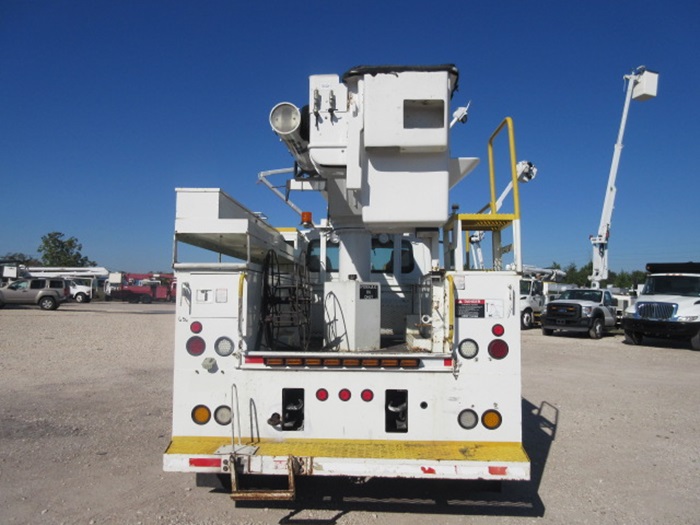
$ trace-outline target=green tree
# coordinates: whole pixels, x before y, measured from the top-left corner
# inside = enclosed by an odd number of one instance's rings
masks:
[[[644,271],[639,271],[629,272],[622,270],[619,272],[609,271],[608,279],[601,282],[601,287],[604,288],[611,284],[614,287],[630,289],[645,282],[646,274]],[[570,263],[564,270],[566,274],[563,282],[571,284],[575,284],[581,287],[589,287],[591,284],[588,278],[592,273],[592,262],[590,262],[579,269],[574,263]],[[551,267],[562,269],[557,263],[553,263]]]
[[[7,252],[4,256],[0,257],[0,261],[1,260],[7,263],[16,263],[21,264],[27,266],[37,266],[42,263],[34,256],[33,256],[18,252]]]
[[[44,266],[67,267],[83,267],[96,265],[97,264],[81,254],[82,246],[74,236],[64,240],[64,234],[59,232],[52,232],[42,237],[42,242],[38,249],[41,254],[41,260]]]
[[[632,272],[631,275],[632,286],[635,286],[644,284],[646,280],[646,272],[637,270],[637,271]]]

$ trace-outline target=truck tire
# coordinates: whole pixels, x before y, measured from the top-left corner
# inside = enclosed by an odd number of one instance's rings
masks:
[[[599,317],[594,318],[591,326],[589,330],[589,335],[591,339],[599,339],[603,337],[604,326],[603,319]]]
[[[552,336],[554,331],[555,330],[551,329],[543,328],[542,331],[543,335],[546,336]]]
[[[53,297],[49,296],[45,296],[40,299],[38,303],[41,309],[46,310],[54,310],[58,308],[58,302]]]
[[[522,312],[521,317],[521,329],[527,330],[532,328],[534,322],[533,313],[531,309],[528,308]]]
[[[141,301],[141,303],[146,304],[148,304],[152,303],[152,298],[150,295],[146,294],[142,294],[140,297]]]
[[[79,303],[89,302],[89,298],[88,297],[85,293],[80,292],[75,295],[75,301]]]
[[[625,330],[624,334],[625,336],[625,341],[630,344],[635,345],[641,345],[643,341],[643,334],[629,330]]]
[[[692,350],[699,351],[700,351],[700,331],[697,332],[690,340]]]

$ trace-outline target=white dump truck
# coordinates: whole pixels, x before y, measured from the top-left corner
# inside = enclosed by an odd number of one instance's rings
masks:
[[[492,160],[495,148],[506,153],[498,171],[490,161],[489,184],[514,184],[507,211],[497,210],[493,190],[485,213],[458,213],[450,204],[459,197],[458,183],[479,164],[476,157],[451,157],[450,127],[466,118],[466,106],[451,112],[450,103],[458,82],[458,69],[452,65],[424,66],[356,67],[343,74],[311,75],[307,99],[299,106],[284,102],[271,109],[270,126],[293,155],[294,168],[261,172],[260,177],[287,176],[278,195],[299,212],[301,227],[280,230],[219,188],[178,188],[176,194],[174,269],[177,283],[172,438],[163,457],[165,471],[198,473],[202,480],[214,476],[229,481],[233,499],[294,499],[299,476],[367,478],[372,477],[475,480],[529,480],[530,464],[522,443],[519,281],[521,276],[520,215],[513,121],[506,117],[485,144]],[[494,237],[489,271],[465,271],[467,235],[484,230]],[[319,192],[327,202],[319,220],[292,202],[296,190]],[[247,482],[282,475],[285,487],[251,487]]]
[[[700,350],[700,263],[688,262],[686,263],[649,263],[646,267],[648,274],[644,287],[636,302],[625,310],[622,324],[627,342],[636,345],[641,344],[645,336],[650,337],[689,340],[692,350]]]

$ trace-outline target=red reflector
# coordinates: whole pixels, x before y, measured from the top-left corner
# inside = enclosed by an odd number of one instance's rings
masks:
[[[187,352],[191,355],[195,356],[199,356],[203,354],[205,350],[206,346],[205,341],[201,337],[197,336],[193,336],[187,341],[186,346]]]
[[[432,467],[421,467],[421,471],[425,474],[436,474],[436,472],[434,468]]]
[[[347,389],[342,389],[339,393],[339,397],[341,401],[346,401],[350,400],[351,396],[351,392]]]
[[[366,389],[362,391],[361,395],[361,399],[366,402],[369,402],[373,400],[374,396],[372,390]]]
[[[189,467],[221,467],[221,458],[189,458]]]
[[[202,323],[198,321],[195,321],[191,323],[190,328],[191,332],[195,334],[199,334],[202,330],[203,328]]]
[[[500,337],[504,335],[505,331],[504,327],[500,324],[497,324],[492,327],[492,332],[496,337]]]
[[[451,358],[445,358],[443,362],[444,366],[448,367],[452,367],[453,365],[453,359]]]
[[[491,357],[495,359],[502,359],[506,357],[509,353],[509,349],[508,344],[503,340],[497,339],[490,342],[488,346],[488,352]]]
[[[320,401],[325,401],[328,399],[329,395],[327,390],[322,388],[317,390],[316,394],[316,398]]]
[[[248,364],[264,364],[264,358],[260,357],[246,357],[245,359],[245,363]]]
[[[502,476],[506,475],[507,471],[507,467],[505,466],[489,466],[488,469],[490,475],[498,475]]]

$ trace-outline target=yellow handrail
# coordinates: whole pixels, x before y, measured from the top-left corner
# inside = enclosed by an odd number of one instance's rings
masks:
[[[491,135],[488,142],[489,172],[491,197],[490,206],[492,215],[497,213],[496,205],[497,201],[496,194],[495,171],[495,165],[493,151],[493,142],[495,138],[502,130],[507,125],[508,132],[511,172],[513,188],[514,217],[516,220],[520,219],[519,191],[518,184],[516,162],[516,153],[514,133],[514,125],[511,117],[506,117]]]
[[[453,346],[454,340],[455,314],[454,299],[454,283],[453,276],[447,273],[446,279],[448,287],[448,324],[448,342],[451,348]]]

